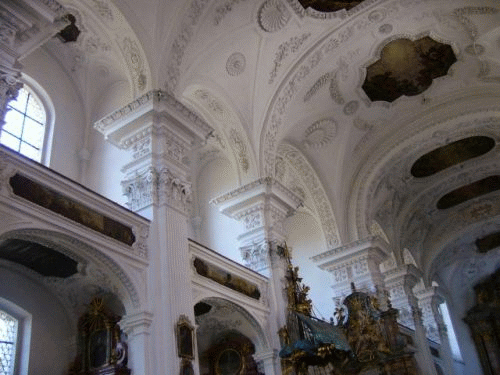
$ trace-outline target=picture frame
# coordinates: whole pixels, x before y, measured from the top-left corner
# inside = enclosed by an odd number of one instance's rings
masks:
[[[194,328],[187,317],[183,315],[181,315],[178,321],[176,329],[176,335],[178,352],[178,356],[182,358],[190,359],[190,360],[194,359]]]

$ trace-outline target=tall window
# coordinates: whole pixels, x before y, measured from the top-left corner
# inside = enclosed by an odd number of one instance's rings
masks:
[[[14,373],[14,367],[16,355],[16,349],[18,329],[18,320],[0,309],[0,374],[11,375]]]
[[[25,84],[19,92],[17,99],[9,103],[7,112],[5,116],[5,121],[0,136],[0,143],[36,161],[40,162],[42,157],[43,144],[45,135],[46,113],[43,104],[32,90]]]

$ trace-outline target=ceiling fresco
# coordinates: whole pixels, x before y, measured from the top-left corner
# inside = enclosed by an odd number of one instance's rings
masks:
[[[411,169],[411,174],[418,178],[431,176],[441,171],[454,165],[459,164],[468,160],[485,154],[495,147],[495,142],[492,138],[484,136],[475,136],[459,140],[438,148],[420,157],[413,165]]]
[[[456,189],[445,195],[438,201],[437,206],[438,209],[447,209],[455,206],[467,201],[500,189],[500,175],[495,175],[474,182]]]
[[[500,247],[500,232],[494,232],[484,237],[477,239],[475,243],[479,252],[484,253],[496,248]]]
[[[432,83],[433,79],[446,75],[449,69],[457,60],[452,48],[448,45],[437,42],[429,37],[425,37],[415,41],[407,39],[397,39],[387,44],[382,50],[380,59],[368,67],[366,77],[362,87],[372,102],[381,101],[392,102],[403,95],[410,96],[418,95],[428,89]]]

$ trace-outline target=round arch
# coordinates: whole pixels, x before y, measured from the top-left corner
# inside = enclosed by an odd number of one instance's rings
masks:
[[[35,243],[51,249],[69,258],[78,263],[78,272],[72,276],[71,282],[59,282],[52,280],[55,278],[47,278],[46,283],[71,301],[70,306],[74,313],[77,313],[86,300],[85,292],[97,292],[101,294],[116,295],[127,312],[137,309],[141,304],[140,296],[137,289],[132,280],[119,263],[102,252],[82,241],[62,233],[43,229],[17,229],[0,234],[0,242],[8,240],[20,240]]]

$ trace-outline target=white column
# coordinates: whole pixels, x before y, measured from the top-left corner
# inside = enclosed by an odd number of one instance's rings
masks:
[[[120,327],[128,335],[128,358],[129,356],[128,366],[134,374],[152,374],[151,369],[151,359],[149,355],[150,349],[150,327],[153,317],[151,313],[144,311],[124,316],[119,323]]]
[[[267,375],[281,374],[278,351],[274,350],[269,352],[261,353],[254,353],[253,357],[257,364],[259,371]]]
[[[212,130],[208,125],[168,94],[158,90],[154,90],[144,95],[128,105],[95,124],[95,128],[102,132],[107,139],[118,147],[132,151],[133,161],[121,168],[126,175],[122,184],[130,208],[150,218],[151,222],[148,247],[150,251],[150,265],[148,269],[148,286],[150,310],[155,316],[151,324],[152,344],[146,356],[151,359],[151,374],[175,374],[180,372],[181,359],[177,354],[176,326],[181,315],[186,316],[191,325],[195,325],[194,318],[190,260],[188,256],[188,213],[191,201],[191,190],[189,160],[190,151],[198,143],[203,142]],[[193,366],[195,373],[199,373],[196,349],[193,349],[195,356]]]
[[[268,324],[273,352],[278,352],[281,348],[277,331],[286,324],[287,301],[284,292],[285,285],[284,278],[287,265],[279,253],[279,247],[283,245],[285,240],[285,232],[283,226],[284,220],[296,210],[302,203],[302,199],[271,177],[262,178],[212,200],[212,204],[218,205],[222,213],[245,224],[246,232],[239,236],[239,240],[242,245],[240,249],[248,267],[269,277],[270,287],[270,315]],[[271,357],[266,357],[266,374],[281,373],[279,357],[274,356],[272,360],[274,366],[271,366]],[[274,372],[269,372],[271,367],[275,368]]]
[[[428,375],[437,375],[436,369],[434,363],[430,350],[422,320],[422,312],[418,304],[418,300],[413,291],[413,289],[421,277],[421,271],[417,269],[414,265],[408,264],[397,267],[385,274],[385,281],[388,289],[391,295],[391,303],[394,303],[393,299],[399,304],[393,306],[396,308],[407,308],[411,314],[411,323],[415,332],[415,342],[417,351],[415,355],[417,362],[422,373]],[[409,320],[405,323],[409,324]]]

